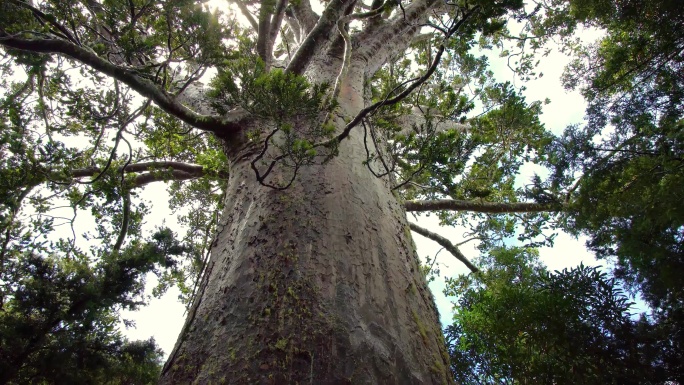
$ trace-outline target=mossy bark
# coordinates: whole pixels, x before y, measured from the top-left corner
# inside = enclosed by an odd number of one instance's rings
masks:
[[[306,167],[299,170],[296,183],[282,192],[258,184],[250,166],[251,158],[249,147],[230,152],[232,163],[225,207],[206,276],[179,340],[164,369],[161,384],[211,383],[251,384],[450,384],[448,359],[433,298],[422,275],[403,209],[385,182],[373,176],[363,163],[366,157],[361,130],[355,130],[339,147],[339,155],[324,165]],[[354,111],[360,101],[354,89],[342,89],[342,98],[348,102],[341,110]]]

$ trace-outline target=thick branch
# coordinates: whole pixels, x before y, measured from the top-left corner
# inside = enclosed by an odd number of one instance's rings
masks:
[[[337,25],[338,30],[343,38],[344,42],[344,49],[343,62],[339,73],[336,79],[333,90],[332,99],[336,100],[339,95],[341,84],[342,82],[346,81],[347,75],[349,70],[352,53],[352,45],[351,38],[347,30],[347,25],[350,21],[372,18],[380,14],[385,8],[381,6],[368,12],[367,12],[348,15],[343,17],[338,20]]]
[[[203,175],[194,174],[178,170],[171,170],[170,175],[167,173],[159,174],[161,173],[147,173],[141,174],[136,177],[133,182],[133,188],[141,187],[150,183],[162,181],[181,181],[185,180],[196,179]]]
[[[346,0],[332,0],[328,5],[319,19],[315,26],[306,37],[295,53],[287,68],[287,72],[291,72],[297,74],[303,73],[311,60],[324,46],[323,42],[329,38],[331,31],[335,31],[337,22],[343,14],[348,5],[354,1]]]
[[[196,128],[215,133],[221,136],[237,132],[240,128],[236,118],[200,115],[181,104],[173,97],[165,92],[152,82],[141,77],[133,70],[115,65],[101,58],[92,52],[75,44],[59,39],[27,39],[8,34],[0,28],[0,45],[11,48],[35,52],[60,54],[69,57],[87,65],[100,72],[124,83],[142,95],[151,99],[163,110]]]
[[[474,273],[478,273],[478,270],[462,253],[457,246],[444,237],[436,233],[430,231],[413,223],[409,222],[410,229],[415,232],[423,236],[436,242],[443,247],[449,252],[456,258],[463,263]]]
[[[60,36],[74,43],[78,44],[78,41],[65,27],[58,23],[52,18],[47,16],[43,12],[29,4],[25,2],[17,0],[9,0],[9,2],[17,6],[25,8],[31,11],[35,16],[39,18],[43,21],[56,28],[60,32],[53,31],[53,34]]]
[[[397,95],[390,98],[391,94],[385,99],[366,107],[357,113],[357,114],[345,127],[341,133],[331,140],[317,144],[316,147],[321,146],[326,147],[340,142],[349,136],[352,129],[357,125],[370,113],[381,107],[396,104],[408,97],[412,92],[428,80],[436,70],[446,49],[444,41],[439,47],[430,66],[422,76],[411,80],[412,83],[403,91]],[[450,28],[445,37],[445,41],[455,33],[480,6],[476,6],[466,14],[456,23]]]
[[[247,20],[255,31],[258,31],[258,24],[249,10],[243,1],[239,0],[232,0],[233,3],[237,5],[240,10],[242,14]]]
[[[312,31],[316,25],[319,18],[317,14],[313,11],[309,0],[300,0],[295,2],[291,3],[292,14],[297,21],[301,29],[298,33],[306,35]]]
[[[271,61],[271,56],[268,48],[271,44],[270,38],[271,14],[268,6],[262,4],[259,14],[257,34],[257,40],[256,49],[257,53],[266,65],[268,69]]]
[[[123,200],[121,228],[115,244],[113,247],[113,252],[119,252],[122,246],[127,234],[130,220],[130,191],[126,191],[121,193],[124,195],[122,196]]]
[[[428,15],[431,9],[443,3],[438,0],[420,0],[412,3],[402,12],[397,12],[395,16],[387,22],[373,24],[366,30],[354,37],[359,40],[355,45],[359,46],[359,50],[354,55],[368,63],[368,73],[373,73],[392,56],[404,51],[412,41],[414,35],[420,31],[422,23],[427,20]]]
[[[441,210],[460,211],[468,211],[493,214],[498,213],[547,212],[554,212],[562,210],[562,205],[551,203],[541,203],[523,202],[509,203],[487,202],[464,200],[440,199],[442,200],[431,200],[427,201],[415,200],[405,201],[404,206],[407,212],[420,212]]]
[[[401,101],[411,94],[413,91],[430,78],[435,71],[445,49],[445,45],[441,45],[432,64],[422,76],[413,80],[413,83],[397,96],[379,101],[361,110],[357,114],[345,127],[342,132],[332,139],[316,146],[328,146],[334,143],[338,143],[348,137],[352,129],[356,126],[370,113],[381,107],[395,104]]]
[[[199,165],[168,161],[166,162],[147,162],[130,164],[122,170],[127,173],[136,173],[145,172],[135,177],[133,183],[133,187],[141,187],[152,182],[174,180],[178,181],[192,179],[196,179],[207,175],[206,171]],[[88,168],[77,169],[70,172],[70,176],[74,178],[92,177],[102,172],[101,168],[93,167]],[[227,172],[226,174],[219,177],[228,178]]]
[[[285,11],[288,5],[288,0],[279,0],[276,9],[275,13],[272,18],[271,25],[269,31],[270,51],[272,56],[273,46],[275,43],[278,34],[281,28],[282,22],[285,15]]]

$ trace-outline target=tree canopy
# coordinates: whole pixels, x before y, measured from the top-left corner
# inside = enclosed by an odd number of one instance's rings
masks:
[[[143,306],[146,274],[157,274],[156,296],[176,284],[185,303],[191,304],[206,273],[210,250],[225,224],[220,222],[230,172],[229,157],[240,151],[231,143],[256,143],[251,176],[276,191],[291,188],[302,168],[324,166],[337,156],[352,130],[363,131],[365,154],[358,162],[390,188],[408,213],[435,212],[444,226],[463,226],[482,254],[480,261],[468,261],[452,241],[414,223],[409,229],[439,243],[474,273],[450,280],[449,294],[457,297],[454,324],[446,328],[456,378],[466,383],[528,383],[572,381],[586,383],[682,383],[684,340],[684,206],[678,197],[683,190],[684,19],[677,0],[631,1],[548,0],[526,5],[520,0],[433,1],[280,1],[109,0],[4,0],[0,5],[0,299],[0,383],[51,382],[150,383],[159,375],[161,355],[153,340],[132,343],[121,336],[119,311]],[[545,101],[529,101],[513,83],[497,81],[482,50],[499,49],[522,79],[538,77],[538,60],[553,41],[573,59],[563,78],[565,86],[582,92],[588,104],[586,119],[556,136],[538,120]],[[557,230],[590,237],[587,246],[600,258],[616,259],[612,278],[589,266],[551,273],[537,262],[535,247],[552,244]],[[156,182],[166,182],[171,206],[184,230],[144,226],[155,205],[140,199],[140,191]],[[349,92],[347,80],[362,76],[363,100],[351,116],[337,101]],[[653,312],[634,320],[622,287],[644,298]],[[339,63],[335,70],[317,77],[305,71],[314,59]],[[545,167],[548,173],[521,182],[519,169],[530,162]],[[579,28],[591,27],[605,33],[598,41],[587,45],[576,39]],[[256,117],[266,124],[244,127],[245,116]]]
[[[606,273],[583,265],[562,271],[550,272],[540,263],[537,250],[525,248],[497,248],[479,260],[481,274],[450,280],[446,292],[459,298],[455,307],[454,324],[445,328],[454,372],[461,383],[476,384],[529,384],[534,383],[585,384],[655,384],[674,379],[663,365],[666,353],[655,342],[661,338],[645,318],[634,319],[630,317],[630,302],[614,279],[608,278]]]

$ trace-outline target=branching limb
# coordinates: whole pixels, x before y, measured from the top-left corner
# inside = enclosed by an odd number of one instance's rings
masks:
[[[471,272],[476,273],[479,271],[462,253],[457,246],[444,237],[436,233],[430,231],[424,228],[413,223],[409,222],[410,229],[415,232],[423,236],[436,242],[441,246],[452,254],[456,258],[468,267]]]
[[[414,79],[415,81],[402,92],[395,97],[382,100],[362,109],[345,127],[339,135],[327,142],[320,144],[322,146],[326,146],[341,142],[344,139],[348,137],[352,129],[356,126],[370,113],[381,107],[396,104],[408,96],[423,83],[430,78],[436,69],[439,62],[444,51],[444,46],[442,45],[439,50],[432,65],[428,69],[420,78]]]
[[[80,42],[71,34],[67,28],[56,22],[54,18],[49,17],[38,9],[32,6],[26,2],[17,0],[8,0],[9,2],[17,6],[25,8],[31,11],[36,18],[43,24],[47,23],[59,31],[51,31],[54,35],[65,39],[71,41],[72,43],[80,45]]]
[[[304,35],[308,35],[315,27],[317,23],[319,18],[317,14],[313,11],[309,0],[298,0],[298,1],[291,3],[292,14],[297,21],[301,30],[297,34]]]
[[[341,83],[346,80],[349,69],[351,58],[351,39],[347,30],[347,26],[348,21],[347,17],[342,17],[337,23],[337,28],[343,38],[344,42],[344,52],[342,65],[335,82],[332,95],[331,100],[336,100],[339,95],[341,87]]]
[[[115,253],[119,251],[125,239],[129,225],[130,219],[130,191],[122,191],[123,207],[121,228],[115,244],[114,243],[113,250]]]
[[[315,145],[326,147],[339,143],[343,140],[348,137],[352,129],[356,126],[370,113],[381,107],[395,104],[400,102],[410,95],[433,75],[437,68],[446,49],[445,43],[442,43],[438,49],[431,64],[424,74],[418,78],[403,91],[394,97],[384,99],[362,109],[345,127],[341,133],[334,138],[326,142]],[[449,30],[445,40],[452,36],[467,20],[479,7],[475,7],[460,20]]]
[[[288,72],[296,74],[302,74],[312,59],[324,46],[323,41],[329,37],[328,35],[342,15],[347,7],[345,0],[331,0],[313,28],[308,34],[295,53],[286,70]]]
[[[384,21],[384,17],[375,17],[366,21],[368,28],[372,28],[380,24]],[[388,0],[373,0],[372,4],[371,4],[369,9],[377,9],[381,7],[382,5],[386,4]]]
[[[274,45],[278,34],[281,28],[282,22],[285,15],[285,12],[289,2],[288,0],[279,0],[277,4],[275,13],[272,18],[269,33],[269,46],[270,44],[269,54],[272,55]]]
[[[150,183],[162,181],[181,181],[186,180],[197,179],[203,175],[194,174],[178,170],[171,170],[170,173],[147,173],[141,174],[135,177],[133,181],[133,187],[141,187]]]
[[[163,110],[196,128],[215,133],[220,136],[224,136],[238,132],[241,128],[237,122],[242,115],[237,113],[232,116],[213,116],[201,115],[187,108],[172,96],[150,81],[138,75],[134,70],[112,64],[89,50],[67,41],[59,39],[35,39],[18,37],[14,35],[10,35],[0,28],[0,45],[11,48],[34,52],[60,54],[81,62],[100,72],[124,83],[145,97],[152,99]]]
[[[134,187],[141,187],[152,182],[158,181],[195,179],[208,175],[203,167],[199,165],[178,162],[164,161],[158,162],[146,162],[129,164],[121,170],[125,173],[144,173],[137,176],[134,180]],[[95,167],[79,169],[70,171],[70,176],[75,179],[95,176],[102,173],[102,169]],[[226,173],[218,176],[222,178],[227,178],[228,174]]]
[[[405,201],[404,206],[407,212],[420,212],[441,210],[458,211],[466,211],[495,214],[499,213],[548,212],[557,212],[563,209],[562,205],[555,203],[543,203],[525,202],[505,203],[464,200],[441,199],[439,200],[427,200],[429,201],[415,200]]]
[[[344,40],[344,51],[343,62],[339,73],[336,79],[334,89],[333,88],[332,100],[336,100],[339,95],[341,83],[346,80],[350,65],[352,52],[352,45],[351,38],[347,30],[347,24],[351,21],[375,17],[380,14],[384,9],[384,3],[376,9],[371,10],[367,12],[360,13],[344,16],[337,23],[337,28]]]
[[[354,59],[362,60],[368,64],[367,72],[373,73],[392,56],[399,52],[403,52],[411,43],[414,37],[428,20],[428,16],[435,8],[445,6],[442,0],[419,0],[411,3],[403,12],[399,12],[391,19],[383,23],[376,23],[368,28],[358,36],[359,46]],[[476,6],[464,13],[460,20],[454,20],[451,28],[447,27],[443,29],[445,39],[449,38],[473,13],[480,9]]]
[[[262,5],[259,12],[256,49],[258,55],[266,65],[266,68],[269,68],[271,59],[268,48],[270,41],[271,11],[267,5],[263,4]]]

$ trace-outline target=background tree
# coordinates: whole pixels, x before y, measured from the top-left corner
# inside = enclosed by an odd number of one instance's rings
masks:
[[[682,171],[682,122],[684,79],[682,72],[684,46],[683,19],[678,1],[661,0],[652,2],[596,1],[545,2],[539,4],[539,15],[530,19],[528,36],[559,33],[568,38],[578,25],[598,27],[605,32],[605,36],[592,45],[582,45],[569,38],[566,42],[575,59],[568,68],[564,77],[565,87],[581,90],[588,102],[586,125],[569,127],[554,145],[549,161],[554,172],[547,185],[552,191],[567,190],[566,222],[563,227],[574,234],[586,234],[590,239],[587,245],[600,258],[615,258],[615,275],[634,293],[638,291],[654,312],[652,316],[673,349],[662,346],[669,354],[665,359],[671,372],[681,382],[684,375],[681,355],[684,332],[682,278],[680,274],[684,261],[684,214],[681,200],[675,191],[681,191],[684,178]]]
[[[652,383],[682,382],[681,351],[682,324],[680,271],[682,260],[682,206],[676,194],[682,187],[681,161],[682,83],[682,18],[677,1],[633,2],[552,1],[535,3],[535,8],[523,21],[521,34],[512,37],[517,41],[518,70],[523,77],[534,75],[533,56],[528,52],[541,49],[550,38],[559,38],[565,50],[575,58],[564,75],[564,84],[570,89],[580,89],[588,102],[586,125],[571,125],[550,147],[547,160],[552,171],[550,179],[536,178],[529,193],[537,199],[544,196],[559,197],[565,202],[560,227],[576,235],[586,235],[589,239],[587,245],[599,257],[616,261],[613,275],[633,293],[639,293],[650,306],[650,314],[633,323],[634,335],[621,335],[648,351],[650,363],[656,366],[623,382]],[[578,27],[596,27],[606,34],[593,44],[583,44],[574,38]],[[473,326],[472,320],[458,316],[451,330],[463,338],[476,338],[461,329]],[[532,378],[518,375],[511,377],[511,367],[502,363],[497,368],[497,375],[523,382]],[[460,309],[479,310],[464,298],[473,300],[472,293],[461,287]],[[484,306],[506,298],[497,294],[492,297],[475,297],[474,301]],[[503,328],[518,330],[523,325],[509,318]],[[506,335],[506,331],[490,329],[490,333]],[[570,350],[564,352],[577,358],[582,356]],[[573,275],[557,274],[573,282]],[[525,315],[534,319],[534,307]],[[485,348],[470,357],[482,357]],[[554,332],[545,337],[554,342]],[[554,370],[550,367],[544,373],[549,376]],[[484,339],[492,343],[492,334]],[[610,380],[595,378],[602,383]],[[604,281],[595,276],[594,282]]]
[[[613,279],[597,269],[583,266],[551,273],[540,263],[535,249],[519,248],[500,248],[477,260],[480,274],[450,280],[447,291],[459,299],[455,307],[454,324],[447,327],[446,333],[455,374],[458,382],[472,384],[527,384],[542,383],[575,384],[649,384],[664,383],[673,379],[662,364],[663,350],[654,343],[653,326],[644,318],[636,320],[630,318],[629,308],[631,304]]]
[[[141,276],[153,270],[164,259],[166,251],[160,247],[161,242],[129,247],[123,252],[103,255],[99,262],[91,265],[85,253],[72,249],[63,258],[63,244],[41,245],[34,243],[23,250],[12,248],[6,258],[1,275],[3,300],[0,316],[0,353],[1,383],[101,383],[106,384],[155,383],[161,368],[162,353],[156,346],[154,340],[129,342],[119,332],[118,309],[134,309],[141,304]],[[155,235],[156,241],[163,241],[172,233],[168,232]],[[34,235],[27,231],[24,236],[30,237]]]
[[[684,84],[681,72],[684,37],[680,27],[684,22],[676,1],[659,1],[641,4],[626,2],[591,2],[573,1],[562,10],[577,21],[604,28],[607,35],[594,45],[575,47],[575,60],[567,70],[564,80],[567,88],[580,88],[588,101],[587,124],[582,127],[570,127],[559,141],[553,164],[557,169],[552,182],[559,185],[583,173],[570,190],[572,203],[569,229],[591,235],[590,247],[601,257],[616,256],[620,275],[631,287],[640,288],[653,308],[675,305],[681,298],[681,284],[672,272],[682,268],[682,206],[670,192],[680,190],[682,181],[682,91]]]

